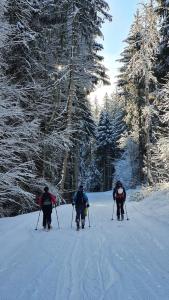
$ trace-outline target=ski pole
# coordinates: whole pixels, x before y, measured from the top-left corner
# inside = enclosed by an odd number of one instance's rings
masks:
[[[114,213],[115,201],[114,199],[113,207],[112,218],[113,221],[114,219],[113,220]]]
[[[125,202],[125,208],[127,219],[128,220],[129,220],[127,211],[126,204]]]
[[[74,206],[73,204],[72,215],[71,223],[71,227],[72,229],[73,218]]]
[[[40,215],[41,209],[40,208],[39,213],[37,223],[35,229],[36,231],[38,226]]]
[[[88,219],[89,227],[91,227],[90,222],[89,211],[89,207],[88,210]]]
[[[57,217],[58,228],[60,229],[59,220],[57,211],[56,206],[55,204],[56,217]]]

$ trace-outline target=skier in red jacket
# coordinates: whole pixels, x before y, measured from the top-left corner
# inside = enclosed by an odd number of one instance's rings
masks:
[[[40,206],[43,212],[43,226],[45,230],[46,228],[47,225],[49,230],[50,228],[51,230],[51,222],[52,206],[55,205],[56,205],[56,196],[55,196],[49,192],[49,188],[47,186],[44,188],[44,192],[41,197],[38,198],[38,203]]]

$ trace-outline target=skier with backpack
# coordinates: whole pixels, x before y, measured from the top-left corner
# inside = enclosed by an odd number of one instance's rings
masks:
[[[56,205],[56,196],[55,196],[49,192],[49,188],[47,186],[44,188],[44,192],[41,197],[38,198],[38,203],[40,206],[42,210],[43,214],[43,228],[46,229],[46,227],[49,231],[51,228],[51,219],[52,209],[53,205]]]
[[[81,222],[81,226],[83,230],[85,226],[85,223],[86,211],[89,206],[88,198],[86,194],[85,194],[83,190],[83,186],[81,185],[80,185],[78,190],[75,194],[73,198],[73,203],[72,201],[73,208],[75,205],[76,213],[76,219],[75,219],[77,226],[77,230],[81,229],[80,228],[80,220]]]
[[[116,200],[117,210],[117,220],[122,220],[124,219],[124,208],[123,208],[125,200],[126,200],[126,193],[125,189],[120,181],[117,181],[117,182],[113,191],[113,198],[115,202]],[[121,219],[120,218],[121,215]]]

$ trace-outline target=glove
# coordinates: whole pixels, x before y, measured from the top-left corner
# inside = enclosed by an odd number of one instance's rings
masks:
[[[88,208],[91,206],[88,204],[85,206]]]
[[[75,204],[76,203],[72,203],[73,208]]]

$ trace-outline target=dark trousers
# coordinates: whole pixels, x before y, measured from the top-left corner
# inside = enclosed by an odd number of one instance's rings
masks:
[[[46,205],[42,206],[43,216],[43,225],[45,228],[48,223],[50,226],[51,222],[51,217],[52,209],[52,205],[47,205],[45,206]]]
[[[83,222],[85,221],[85,210],[86,206],[76,206],[76,222],[78,222],[79,224],[80,220]]]
[[[123,209],[124,204],[124,200],[117,200],[116,198],[117,212],[117,217],[119,218],[121,214],[122,218],[124,214],[124,207]]]

